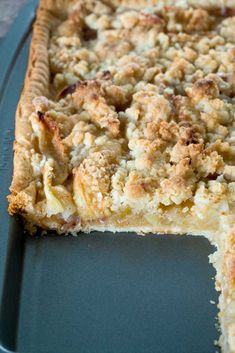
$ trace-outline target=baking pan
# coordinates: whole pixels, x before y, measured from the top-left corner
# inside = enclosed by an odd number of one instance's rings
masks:
[[[208,255],[215,250],[204,238],[183,236],[141,236],[123,233],[117,234],[95,232],[89,235],[80,234],[76,237],[51,235],[33,238],[25,234],[20,219],[8,217],[6,197],[11,180],[12,170],[12,147],[15,111],[26,69],[31,27],[34,16],[35,2],[31,2],[22,12],[0,48],[0,188],[1,192],[0,223],[0,352],[40,353],[215,353],[214,341],[219,337],[215,327],[216,321],[216,306],[211,304],[210,300],[217,302],[217,296],[212,279],[216,273],[208,262]]]

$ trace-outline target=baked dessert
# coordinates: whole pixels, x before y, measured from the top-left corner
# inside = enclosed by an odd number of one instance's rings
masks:
[[[31,233],[38,227],[55,230],[59,233],[73,233],[95,230],[190,234],[206,236],[217,248],[217,252],[210,257],[217,271],[216,288],[221,291],[219,302],[219,316],[222,333],[220,342],[223,352],[230,353],[235,351],[235,165],[235,1],[157,0],[102,0],[53,1],[41,0],[34,29],[28,69],[23,91],[16,114],[16,135],[14,149],[14,173],[9,200],[9,212],[22,214]]]

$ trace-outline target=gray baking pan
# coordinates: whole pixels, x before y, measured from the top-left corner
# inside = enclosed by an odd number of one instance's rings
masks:
[[[217,296],[212,279],[215,273],[208,261],[208,254],[214,250],[205,238],[182,236],[139,236],[132,234],[95,233],[88,235],[80,234],[76,237],[66,237],[53,235],[33,238],[25,234],[20,220],[7,215],[7,204],[6,197],[11,180],[12,170],[12,146],[14,127],[14,115],[26,69],[31,27],[34,16],[35,3],[30,3],[22,12],[0,48],[0,200],[0,352],[41,353],[211,353],[217,351],[213,341],[219,337],[216,328],[216,306],[211,304],[210,300],[217,302]]]

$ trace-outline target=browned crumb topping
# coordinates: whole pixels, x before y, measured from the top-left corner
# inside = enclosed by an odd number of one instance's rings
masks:
[[[49,56],[52,75],[51,96],[34,98],[35,113],[31,116],[33,135],[32,165],[35,174],[37,194],[34,202],[45,216],[63,215],[64,220],[75,213],[83,220],[100,219],[113,213],[131,209],[135,213],[143,212],[154,214],[164,207],[188,204],[184,212],[191,212],[202,218],[212,203],[224,215],[234,213],[235,187],[235,127],[235,18],[233,9],[179,7],[174,7],[150,6],[136,9],[121,7],[114,9],[100,1],[91,0],[79,1],[74,3],[67,18],[62,22],[58,20],[52,32],[49,49]],[[70,200],[70,211],[66,210],[64,199]]]

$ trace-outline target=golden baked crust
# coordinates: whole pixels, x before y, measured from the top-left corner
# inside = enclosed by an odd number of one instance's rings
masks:
[[[205,235],[219,249],[211,258],[217,270],[217,286],[222,292],[220,297],[221,345],[224,352],[235,352],[235,300],[234,291],[235,255],[234,251],[235,165],[234,161],[235,151],[235,4],[233,0],[222,1],[170,0],[111,0],[80,0],[68,1],[41,0],[34,28],[28,68],[24,88],[16,113],[16,134],[14,162],[14,173],[9,200],[9,214],[20,213],[26,219],[28,228],[33,231],[37,225],[45,229],[54,229],[60,233],[97,230],[127,231]]]

